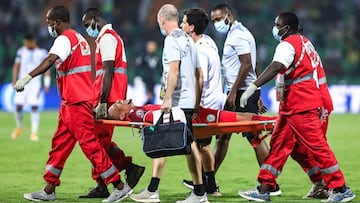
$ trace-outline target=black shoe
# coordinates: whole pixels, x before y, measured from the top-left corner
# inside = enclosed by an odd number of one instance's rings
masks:
[[[89,191],[89,193],[84,195],[80,195],[79,198],[105,198],[109,197],[110,194],[109,193],[106,186],[104,189],[100,189],[99,187],[96,187],[94,188],[93,189]]]
[[[182,182],[184,186],[188,188],[193,190],[194,188],[193,182],[189,180],[185,180],[185,178]]]
[[[130,187],[130,188],[134,188],[137,184],[144,172],[145,168],[146,167],[141,166],[131,163],[130,162],[129,168],[128,166],[125,173],[126,175],[126,181]]]

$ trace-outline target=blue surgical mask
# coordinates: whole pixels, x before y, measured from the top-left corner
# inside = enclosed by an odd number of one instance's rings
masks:
[[[95,38],[97,38],[99,34],[99,31],[97,27],[98,24],[96,22],[95,26],[95,29],[92,29],[92,26],[95,21],[93,18],[91,21],[91,24],[87,27],[86,31],[89,36]]]
[[[217,32],[224,34],[228,32],[230,25],[225,23],[225,19],[226,19],[228,15],[226,15],[224,19],[218,22],[216,22],[215,21],[214,26]]]
[[[164,29],[160,29],[161,34],[164,36],[166,36],[166,31]]]
[[[285,34],[286,32],[281,35],[279,35],[279,30],[283,28],[284,26],[280,28],[280,29],[275,26],[273,26],[272,31],[273,37],[278,41],[282,40],[282,38]]]
[[[48,26],[48,32],[50,36],[55,38],[59,35],[58,34],[55,29],[54,27]]]

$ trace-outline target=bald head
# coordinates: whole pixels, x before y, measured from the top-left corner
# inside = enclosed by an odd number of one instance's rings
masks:
[[[158,12],[158,16],[157,14],[158,19],[158,21],[160,17],[163,20],[174,21],[178,22],[179,21],[179,17],[177,8],[174,5],[170,4],[166,4],[162,6]]]

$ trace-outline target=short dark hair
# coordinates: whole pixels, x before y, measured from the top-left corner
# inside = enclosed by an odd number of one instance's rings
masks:
[[[189,25],[193,25],[195,26],[194,30],[197,35],[202,34],[205,30],[209,22],[209,18],[207,14],[204,9],[198,8],[192,8],[194,9],[189,9],[184,11],[183,13],[187,16],[187,23],[188,21]]]
[[[34,40],[35,38],[33,33],[28,32],[28,33],[25,34],[24,37],[25,40]]]
[[[278,15],[280,16],[278,16],[282,21],[283,25],[289,25],[291,29],[291,30],[296,31],[300,30],[299,29],[299,22],[298,18],[296,14],[291,12],[284,12]]]
[[[67,23],[70,22],[70,15],[69,11],[65,6],[59,5],[52,8],[50,14],[51,15],[50,18],[54,20],[65,22]]]
[[[104,16],[102,12],[102,11],[97,8],[88,8],[88,9],[84,11],[83,15],[86,15],[88,19],[89,18],[92,19],[92,18],[99,17],[104,18]]]
[[[217,10],[221,10],[223,13],[227,13],[232,15],[232,16],[234,15],[232,10],[229,5],[225,4],[219,4],[215,6],[212,10],[213,11]]]

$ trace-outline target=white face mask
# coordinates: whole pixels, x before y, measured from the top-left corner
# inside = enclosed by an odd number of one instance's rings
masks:
[[[56,28],[54,28],[50,26],[48,26],[48,32],[50,36],[55,38],[59,35],[58,34],[55,29]]]
[[[165,29],[160,29],[161,34],[164,36],[166,36],[167,35]]]
[[[218,22],[216,22],[215,21],[214,26],[217,32],[222,33],[224,34],[228,32],[230,25],[225,23],[225,19],[226,19],[228,15],[226,15],[224,19]]]
[[[278,28],[275,26],[273,26],[272,31],[273,37],[278,41],[282,40],[282,38],[286,33],[286,32],[281,35],[279,35],[279,31],[283,28],[284,28],[284,26],[280,28]]]

